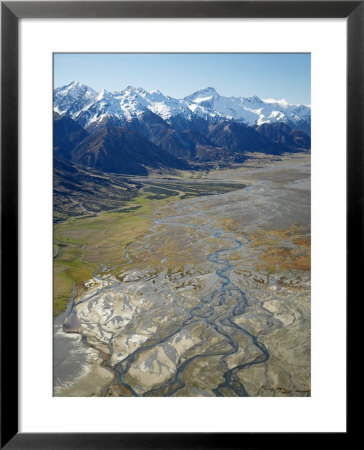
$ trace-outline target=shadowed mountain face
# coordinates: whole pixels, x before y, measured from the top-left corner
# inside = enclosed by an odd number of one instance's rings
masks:
[[[178,159],[149,142],[136,132],[125,128],[109,127],[111,128],[104,128],[85,139],[72,150],[71,155],[72,161],[87,167],[107,172],[120,173],[138,175],[148,175],[147,167],[155,169],[189,169],[189,164]]]
[[[106,172],[136,175],[148,175],[148,170],[192,169],[189,163],[205,164],[216,163],[226,165],[243,162],[248,152],[257,152],[276,155],[293,151],[310,149],[310,137],[301,131],[294,130],[284,123],[263,124],[255,128],[235,121],[208,121],[202,118],[176,123],[172,126],[151,111],[145,111],[138,119],[134,118],[121,127],[107,125],[95,128],[91,134],[80,126],[77,122],[67,116],[54,115],[54,155],[58,156],[82,166]]]
[[[74,147],[90,134],[82,128],[78,123],[67,116],[62,116],[54,112],[53,121],[53,142],[54,154],[67,159],[71,158],[70,152]]]
[[[304,121],[297,124],[293,123],[292,121],[288,120],[286,124],[287,125],[294,130],[300,131],[309,136],[310,138],[311,136],[311,121],[309,120]]]
[[[126,129],[134,131],[148,141],[159,147],[161,153],[166,152],[178,159],[194,162],[209,162],[222,160],[233,162],[242,162],[245,152],[259,152],[271,154],[280,154],[298,148],[307,148],[308,137],[303,140],[304,133],[296,131],[290,135],[291,129],[284,124],[269,124],[260,132],[252,127],[233,121],[217,121],[210,123],[204,119],[199,119],[190,124],[185,122],[175,123],[173,127],[153,113],[148,111],[143,114],[139,120],[134,119],[126,123]],[[283,139],[274,141],[270,136],[270,127],[283,125],[288,146]]]
[[[227,149],[233,152],[242,153],[254,151],[265,153],[274,154],[282,153],[288,150],[284,145],[278,145],[271,140],[260,134],[251,127],[235,122],[221,122],[216,125],[210,126],[209,133],[209,137],[212,142],[220,147]]]
[[[283,123],[277,123],[273,124],[262,124],[255,129],[266,138],[278,144],[282,144],[292,150],[299,149],[303,149],[307,150],[311,148],[311,140],[309,136],[302,131],[294,130],[285,124]]]
[[[128,128],[135,131],[146,139],[170,154],[175,157],[187,160],[192,159],[192,155],[194,147],[194,143],[183,134],[182,129],[172,126],[155,114],[150,111],[144,111],[138,119],[132,119],[124,125]]]

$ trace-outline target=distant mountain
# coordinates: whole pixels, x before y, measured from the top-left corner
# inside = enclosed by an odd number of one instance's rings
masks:
[[[87,132],[76,122],[68,116],[62,116],[55,112],[54,111],[53,120],[53,146],[55,155],[62,157],[66,159],[71,159],[70,153],[72,149],[84,139],[88,136],[88,132]]]
[[[231,121],[229,122],[219,122],[218,124],[210,126],[209,137],[212,142],[220,147],[229,149],[235,152],[242,153],[254,151],[265,153],[276,154],[282,153],[289,150],[285,145],[279,145],[258,132],[253,128],[238,122]]]
[[[177,99],[164,95],[159,90],[147,91],[142,88],[136,88],[129,86],[124,90],[113,92],[102,90],[97,94],[93,89],[78,82],[74,82],[54,90],[54,110],[60,114],[66,114],[79,123],[84,129],[111,126],[117,126],[128,127],[128,123],[140,120],[148,110],[170,125],[178,129],[190,129],[190,124],[200,118],[210,122],[225,120],[234,120],[250,126],[281,122],[293,128],[310,134],[311,110],[310,106],[302,105],[290,105],[284,100],[262,100],[256,96],[247,98],[241,97],[225,97],[218,94],[214,88],[210,87],[198,91],[182,99]]]
[[[292,150],[299,149],[305,149],[307,150],[311,148],[311,140],[309,136],[302,131],[294,130],[288,126],[284,123],[279,123],[269,124],[265,123],[257,127],[256,130],[266,138],[272,141],[277,144],[281,144],[287,147]]]
[[[135,131],[126,128],[116,127],[106,127],[87,137],[72,150],[71,155],[72,161],[86,167],[108,172],[138,175],[148,175],[148,168],[155,169],[189,169],[188,163],[178,159],[148,141]]]
[[[174,127],[149,110],[144,110],[138,118],[134,118],[125,123],[125,127],[135,131],[153,144],[177,158],[190,159],[193,144],[183,133],[183,129]]]
[[[284,100],[277,101],[271,100],[262,100],[256,96],[244,98],[245,97],[224,97],[219,95],[214,88],[209,87],[184,98],[190,109],[197,115],[204,118],[225,119],[231,119],[251,126],[266,123],[287,123],[291,128],[298,129],[306,128],[306,132],[310,133],[311,108],[304,105],[290,105]]]
[[[78,82],[73,82],[54,91],[54,154],[79,165],[107,172],[141,175],[147,175],[149,170],[185,169],[202,167],[217,162],[225,165],[246,160],[246,152],[258,152],[273,154],[310,149],[310,130],[311,110],[309,106],[288,104],[283,100],[262,100],[256,96],[250,97],[223,97],[212,87],[200,90],[182,99],[174,99],[158,91],[148,91],[130,86],[118,92],[96,91]]]
[[[92,103],[97,96],[97,92],[91,88],[80,83],[76,81],[72,82],[67,85],[54,89],[54,111],[61,115],[66,114],[72,117],[75,114]]]

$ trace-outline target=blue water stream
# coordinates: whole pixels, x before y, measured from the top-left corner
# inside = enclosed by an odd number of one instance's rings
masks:
[[[191,227],[208,234],[216,239],[230,241],[232,245],[212,252],[207,257],[208,261],[217,265],[216,274],[220,281],[220,285],[209,295],[200,299],[200,305],[196,306],[189,310],[187,318],[178,329],[166,336],[155,341],[155,335],[152,343],[141,346],[123,360],[115,365],[114,369],[118,372],[119,383],[127,388],[133,395],[138,396],[132,387],[125,381],[125,377],[136,358],[140,353],[162,344],[180,332],[184,327],[201,320],[208,326],[210,326],[227,341],[230,347],[228,351],[217,351],[205,352],[192,356],[179,365],[175,373],[174,377],[158,388],[145,392],[144,396],[162,395],[171,396],[186,385],[183,379],[183,375],[187,367],[194,361],[200,358],[204,358],[221,356],[220,361],[223,365],[226,358],[238,352],[240,348],[239,344],[233,334],[244,333],[260,354],[250,361],[238,364],[229,370],[225,362],[226,369],[223,374],[224,381],[211,391],[217,396],[224,396],[224,391],[227,395],[248,396],[248,393],[238,377],[236,372],[258,364],[262,364],[268,360],[269,354],[265,346],[257,340],[257,338],[244,328],[238,325],[233,321],[234,317],[245,313],[248,303],[245,291],[232,282],[229,275],[234,266],[227,258],[230,252],[238,250],[244,245],[248,245],[251,241],[246,236],[243,241],[227,235],[223,230],[194,224],[184,224],[172,217],[162,219],[155,219],[155,225]],[[219,318],[219,309],[226,308],[226,303],[229,295],[236,299],[236,303],[223,318]]]

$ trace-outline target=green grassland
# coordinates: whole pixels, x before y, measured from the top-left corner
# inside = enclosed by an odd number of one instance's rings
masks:
[[[64,222],[54,225],[54,244],[59,247],[59,252],[54,261],[54,315],[58,314],[64,310],[71,295],[74,283],[76,283],[77,293],[81,293],[84,282],[91,278],[99,264],[109,265],[118,269],[126,263],[123,251],[128,244],[147,232],[152,223],[150,213],[154,210],[153,201],[141,196],[131,202],[129,206],[139,206],[132,210],[100,213],[97,217],[72,218]]]

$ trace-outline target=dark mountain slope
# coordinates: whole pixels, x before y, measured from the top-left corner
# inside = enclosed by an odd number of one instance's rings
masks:
[[[68,159],[70,159],[70,153],[73,148],[89,135],[78,123],[73,120],[68,116],[64,116],[54,113],[53,118],[53,122],[54,126],[53,131],[53,146],[55,155]]]
[[[311,137],[311,122],[306,120],[296,123],[291,122],[293,121],[288,120],[287,123],[288,126],[294,130],[303,132],[304,133],[310,137]]]
[[[129,120],[119,119],[107,116],[101,122],[93,123],[86,128],[91,135],[105,128],[117,127],[118,128],[126,128],[134,131],[144,138],[177,158],[185,159],[190,159],[194,146],[194,144],[180,132],[180,128],[172,126],[160,117],[149,110],[144,110],[137,119],[136,117]],[[87,116],[88,111],[84,111],[83,116]],[[186,120],[183,125],[187,124]]]
[[[145,139],[136,132],[126,128],[110,127],[101,130],[86,138],[71,152],[72,160],[77,163],[92,168],[107,172],[140,175],[148,175],[147,168],[158,169],[189,169],[188,163],[180,160],[171,155]]]
[[[244,154],[242,153],[255,151],[264,153],[275,154],[279,154],[289,150],[285,145],[275,143],[260,133],[259,133],[253,128],[240,123],[231,121],[232,122],[219,122],[218,124],[210,126],[208,137],[215,145],[221,147],[230,152]]]
[[[191,155],[193,151],[194,145],[191,141],[182,134],[179,129],[172,126],[151,111],[144,111],[139,120],[135,119],[126,123],[126,127],[135,131],[154,144],[175,157],[187,160],[191,159]]]
[[[262,135],[266,138],[278,144],[282,144],[293,150],[303,149],[308,150],[311,146],[311,140],[309,136],[302,131],[294,130],[288,126],[284,123],[276,123],[272,124],[266,123],[257,127],[256,130]]]

